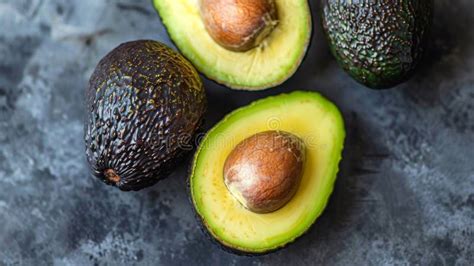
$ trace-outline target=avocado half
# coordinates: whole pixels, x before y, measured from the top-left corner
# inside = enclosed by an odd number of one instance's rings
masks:
[[[318,93],[299,91],[275,96],[256,101],[231,113],[209,131],[202,141],[195,155],[189,180],[190,196],[197,215],[206,231],[226,250],[239,254],[261,254],[270,252],[282,247],[293,241],[307,231],[323,211],[332,192],[337,173],[345,136],[344,123],[341,114],[336,106]],[[269,130],[279,130],[291,133],[303,140],[306,148],[306,160],[300,185],[294,196],[285,206],[271,213],[262,214],[251,212],[234,199],[224,184],[223,169],[226,158],[237,144],[248,137]]]
[[[198,70],[210,79],[234,89],[259,90],[270,88],[280,84],[292,76],[300,64],[305,54],[310,41],[312,28],[311,13],[307,0],[275,0],[279,19],[278,24],[261,45],[246,52],[236,52],[225,49],[213,40],[206,30],[200,15],[199,0],[154,0],[154,5],[160,16],[171,38],[182,53]]]

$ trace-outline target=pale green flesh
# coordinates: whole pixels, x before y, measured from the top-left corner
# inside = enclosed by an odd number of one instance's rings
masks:
[[[260,46],[245,52],[233,52],[222,47],[213,40],[207,32],[201,19],[198,4],[199,0],[154,0],[154,4],[173,41],[180,50],[193,64],[199,71],[211,79],[235,89],[260,90],[278,85],[290,77],[296,70],[300,64],[306,51],[311,35],[311,15],[307,0],[276,0],[279,22],[276,27]]]
[[[191,196],[195,207],[207,230],[222,244],[236,250],[252,253],[262,253],[284,246],[305,232],[322,212],[332,191],[342,151],[345,134],[342,116],[335,105],[317,93],[311,92],[293,92],[263,99],[232,112],[207,133],[196,153],[190,178]],[[296,135],[305,142],[307,156],[301,183],[296,195],[282,208],[269,214],[256,214],[244,208],[230,193],[225,186],[223,178],[223,167],[226,157],[238,142],[254,134],[268,130],[282,130]]]

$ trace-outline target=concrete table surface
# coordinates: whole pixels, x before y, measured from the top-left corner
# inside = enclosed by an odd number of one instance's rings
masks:
[[[281,86],[262,92],[233,91],[205,79],[209,103],[206,119],[208,129],[227,113],[256,99],[296,89],[319,91],[337,104],[343,112],[347,129],[346,147],[335,189],[326,210],[309,232],[284,250],[262,257],[241,257],[224,252],[208,241],[198,229],[185,189],[187,161],[167,179],[150,188],[137,192],[122,192],[92,178],[85,163],[83,137],[84,91],[89,77],[99,59],[120,43],[136,39],[154,39],[173,45],[150,1],[114,0],[0,0],[0,265],[63,265],[116,264],[191,265],[381,265],[385,264],[474,265],[474,48],[474,2],[470,0],[437,0],[432,36],[426,59],[411,80],[391,90],[374,91],[357,84],[339,68],[330,54],[321,31],[316,1],[312,1],[314,32],[309,52],[296,74]]]

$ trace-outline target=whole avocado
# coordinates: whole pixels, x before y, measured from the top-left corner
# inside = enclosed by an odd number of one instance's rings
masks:
[[[113,50],[100,61],[90,79],[86,94],[87,113],[85,123],[85,139],[87,160],[94,175],[106,183],[117,187],[122,190],[138,190],[154,184],[168,175],[182,156],[194,146],[193,138],[201,126],[206,106],[206,95],[200,78],[192,65],[178,53],[159,42],[146,40],[123,43]]]
[[[392,87],[408,79],[416,68],[424,52],[433,12],[433,0],[322,0],[322,22],[331,51],[341,67],[359,82],[371,88],[378,89]]]

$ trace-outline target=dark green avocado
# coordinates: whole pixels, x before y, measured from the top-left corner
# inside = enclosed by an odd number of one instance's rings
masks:
[[[362,1],[346,0],[322,0],[322,22],[331,51],[341,67],[359,82],[371,88],[379,89],[392,87],[408,79],[416,68],[424,52],[433,12],[433,0],[366,0]]]
[[[106,183],[117,187],[122,190],[137,190],[152,185],[169,174],[186,152],[192,150],[196,133],[200,128],[206,107],[206,95],[200,78],[193,66],[181,55],[159,42],[147,40],[141,40],[122,44],[113,50],[100,61],[91,77],[86,91],[87,113],[85,123],[85,139],[87,160],[94,175]]]

